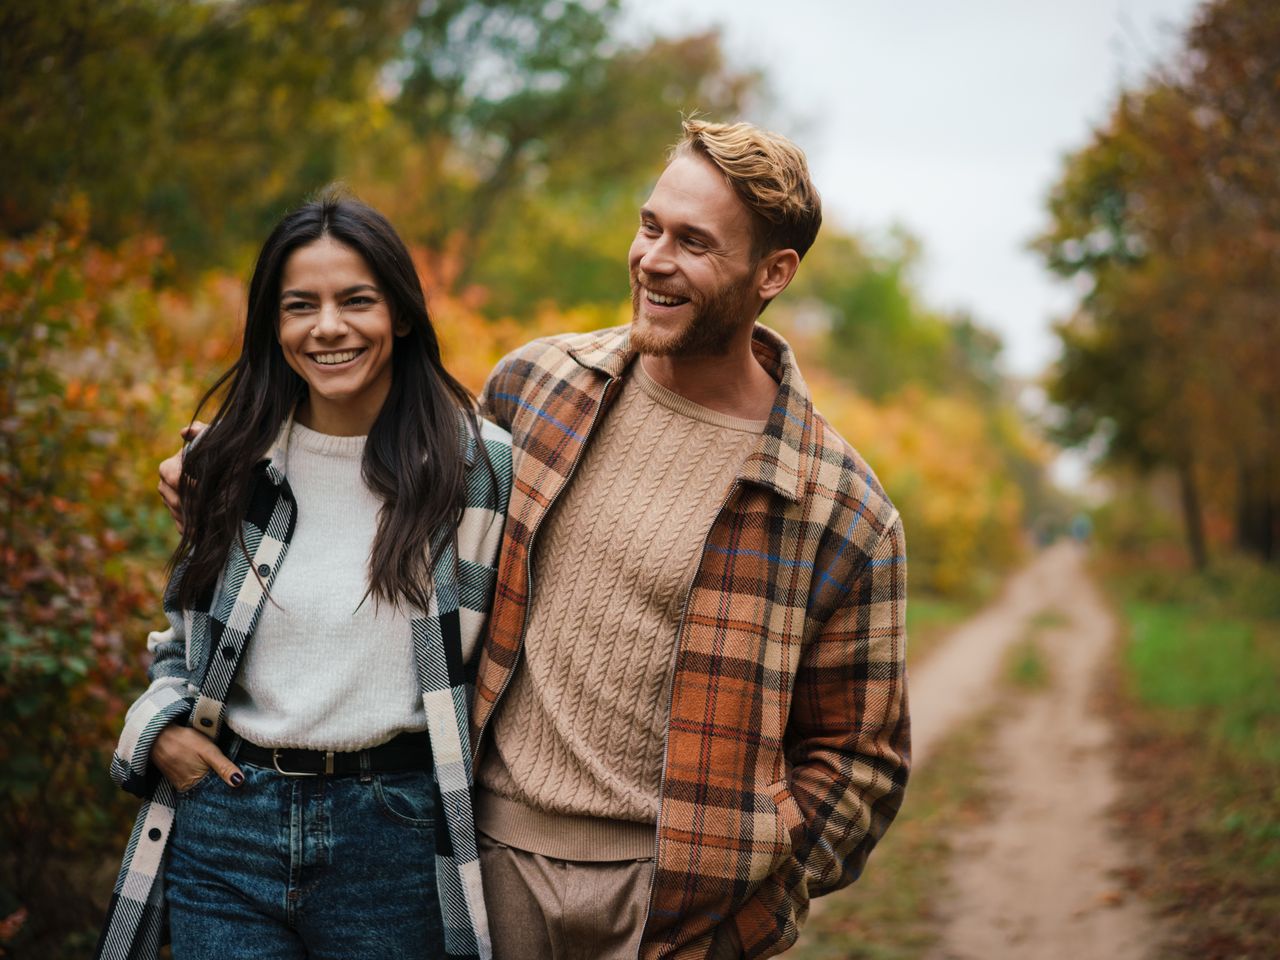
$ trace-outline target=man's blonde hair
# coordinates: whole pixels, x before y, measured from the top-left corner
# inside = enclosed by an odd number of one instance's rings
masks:
[[[755,249],[757,257],[777,249],[794,249],[802,259],[813,243],[821,224],[821,199],[810,178],[806,159],[802,150],[788,139],[745,122],[731,124],[713,123],[697,119],[685,119],[682,124],[685,137],[672,148],[670,159],[684,155],[701,155],[718,168],[751,213],[755,226]]]

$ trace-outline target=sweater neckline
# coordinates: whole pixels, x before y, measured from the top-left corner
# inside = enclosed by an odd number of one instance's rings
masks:
[[[751,434],[762,434],[768,421],[739,418],[713,410],[695,403],[661,385],[649,375],[638,357],[632,363],[636,381],[643,392],[658,404],[681,416],[718,427]]]
[[[357,459],[361,457],[367,440],[367,436],[337,436],[321,433],[305,426],[295,420],[290,433],[290,443],[295,444],[303,450],[320,455],[344,459]]]

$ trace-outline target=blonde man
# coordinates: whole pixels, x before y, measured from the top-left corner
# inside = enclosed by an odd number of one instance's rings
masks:
[[[755,319],[788,285],[821,225],[820,201],[798,147],[753,125],[689,122],[641,213],[629,260],[634,319],[622,328],[536,340],[502,360],[482,391],[483,414],[513,434],[515,480],[499,566],[499,584],[476,682],[472,727],[481,867],[495,955],[499,960],[768,957],[793,945],[812,899],[852,882],[900,806],[910,761],[905,670],[905,556],[901,520],[869,467],[816,411],[788,344]],[[174,459],[161,472],[176,479]]]
[[[765,957],[788,949],[807,915],[809,899],[852,882],[900,805],[909,765],[905,661],[905,557],[900,517],[865,463],[816,412],[789,347],[755,318],[788,285],[821,225],[820,201],[800,149],[785,139],[750,125],[691,122],[641,212],[629,258],[633,311],[630,327],[535,341],[501,361],[482,392],[485,414],[513,433],[516,476],[488,641],[480,664],[473,715],[481,860],[498,958]]]

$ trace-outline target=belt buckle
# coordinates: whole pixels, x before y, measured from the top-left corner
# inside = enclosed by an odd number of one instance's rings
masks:
[[[289,777],[310,777],[321,776],[320,772],[291,771],[283,769],[280,765],[278,756],[281,748],[272,748],[272,761],[274,769],[281,775]],[[334,774],[334,751],[324,751],[325,765],[324,774]]]

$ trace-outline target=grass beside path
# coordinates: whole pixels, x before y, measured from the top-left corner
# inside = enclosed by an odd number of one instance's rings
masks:
[[[1127,829],[1149,853],[1138,877],[1131,878],[1165,919],[1173,935],[1160,956],[1204,960],[1275,957],[1280,949],[1280,692],[1280,573],[1238,562],[1203,575],[1182,574],[1111,556],[1098,562],[1099,578],[1108,585],[1127,626],[1127,638],[1119,654],[1120,668],[1109,698],[1118,733],[1124,795],[1118,812]]]

